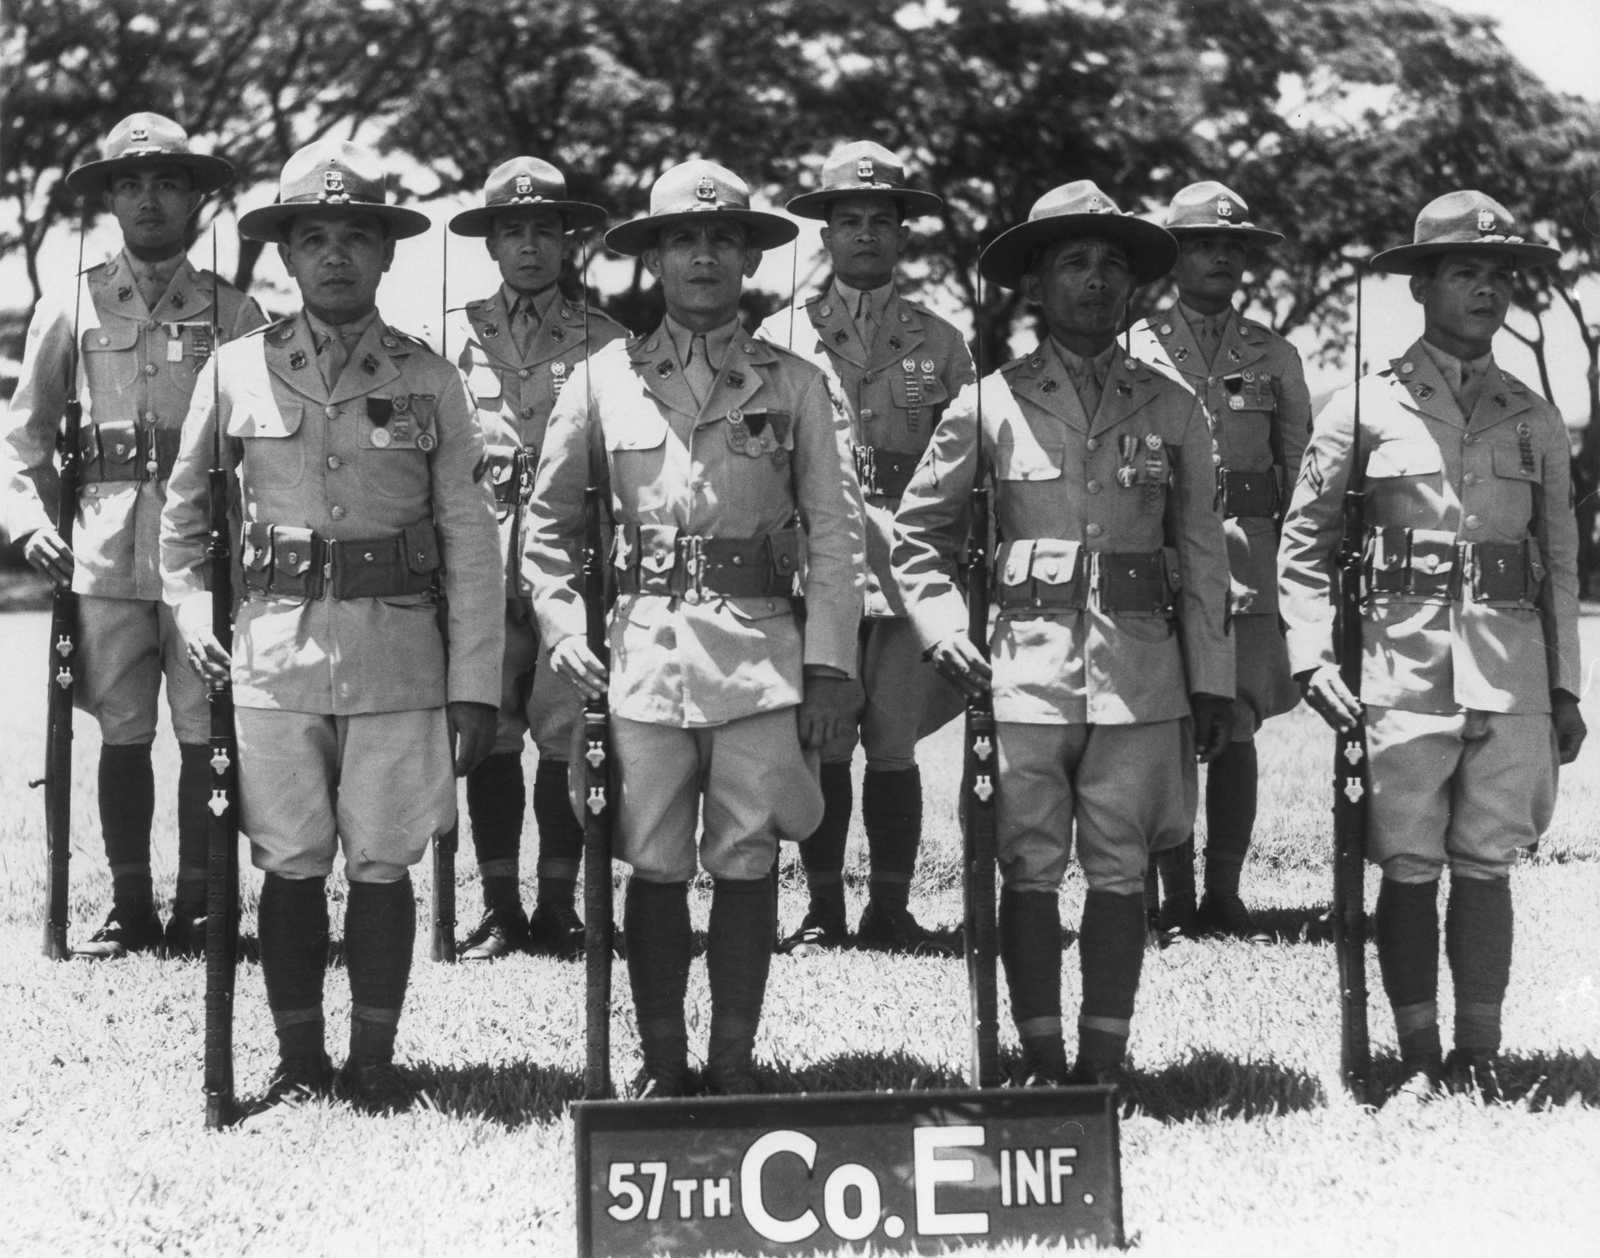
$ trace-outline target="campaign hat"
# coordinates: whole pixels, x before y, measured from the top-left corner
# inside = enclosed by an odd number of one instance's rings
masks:
[[[195,152],[184,128],[172,119],[157,113],[142,111],[127,115],[113,127],[101,143],[99,159],[77,166],[66,175],[66,184],[70,190],[81,196],[98,195],[107,189],[112,178],[125,171],[143,166],[170,165],[189,171],[195,192],[206,193],[216,191],[232,181],[234,171],[231,164],[219,157]]]
[[[521,154],[497,166],[487,177],[483,190],[483,205],[458,213],[448,223],[451,233],[469,237],[488,236],[494,215],[524,210],[554,210],[562,215],[568,231],[582,231],[602,225],[606,218],[606,211],[596,204],[568,199],[565,178],[556,166],[536,157]]]
[[[1045,193],[1033,204],[1027,220],[1004,231],[984,248],[979,263],[983,276],[998,284],[1015,289],[1041,250],[1059,240],[1090,236],[1115,242],[1125,250],[1138,284],[1149,283],[1168,273],[1176,259],[1179,247],[1174,237],[1163,228],[1133,214],[1123,212],[1092,180],[1082,179],[1063,184]]]
[[[1260,227],[1251,220],[1249,208],[1243,199],[1219,181],[1207,180],[1189,184],[1174,195],[1168,209],[1165,224],[1166,230],[1181,240],[1187,235],[1225,235],[1238,238],[1252,245],[1269,246],[1281,243],[1285,238],[1283,233]]]
[[[886,197],[899,203],[903,219],[935,213],[943,206],[943,199],[936,194],[907,185],[904,165],[898,157],[885,147],[872,141],[853,141],[836,146],[824,161],[819,189],[794,196],[784,207],[792,215],[826,221],[833,202],[854,197]]]
[[[648,214],[611,228],[604,239],[608,247],[619,253],[636,256],[652,246],[663,228],[710,214],[742,223],[748,228],[751,247],[764,250],[789,242],[798,235],[798,226],[780,215],[750,209],[750,187],[729,169],[709,160],[696,159],[670,167],[653,183]]]
[[[1417,215],[1412,243],[1383,251],[1371,258],[1371,269],[1388,274],[1413,275],[1430,259],[1449,253],[1484,253],[1503,256],[1522,266],[1550,265],[1558,260],[1561,252],[1519,227],[1510,211],[1499,202],[1478,190],[1457,190],[1431,200]]]
[[[388,203],[387,175],[375,150],[343,139],[317,141],[298,150],[285,162],[280,175],[278,196],[274,203],[247,212],[239,218],[238,231],[245,238],[271,242],[282,241],[293,217],[309,211],[373,215],[383,222],[390,237],[398,239],[419,235],[430,228],[430,219],[422,212]]]

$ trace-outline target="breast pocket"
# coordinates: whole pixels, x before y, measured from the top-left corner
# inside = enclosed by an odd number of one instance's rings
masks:
[[[1508,540],[1518,540],[1523,536],[1525,523],[1532,513],[1534,488],[1542,483],[1541,454],[1532,448],[1497,447],[1492,450],[1492,465],[1496,498],[1493,510],[1492,527],[1505,534]],[[1500,529],[1501,522],[1508,526]]]
[[[787,411],[767,409],[734,410],[719,422],[726,449],[724,497],[731,505],[758,518],[786,508],[793,500],[791,464],[794,450],[793,415]]]
[[[499,374],[488,364],[479,362],[474,364],[468,376],[468,386],[479,410],[489,412],[499,412],[503,404],[505,389]]]
[[[1027,442],[996,445],[994,452],[995,474],[999,480],[1027,482],[1060,480],[1063,471],[1065,452],[1064,445]]]
[[[379,497],[405,501],[426,501],[430,491],[429,455],[437,446],[437,406],[432,395],[398,393],[389,397],[371,395],[354,408],[358,437],[357,471],[361,485]]]
[[[664,476],[669,428],[667,421],[647,402],[621,420],[605,423],[603,434],[614,492],[619,502],[633,505],[641,514],[661,510],[670,501]]]
[[[1375,447],[1369,456],[1366,471],[1367,478],[1375,480],[1391,480],[1415,477],[1438,476],[1442,471],[1442,456],[1436,444],[1428,440],[1401,439],[1383,442]]]
[[[81,339],[83,363],[91,400],[128,389],[136,383],[140,374],[139,327],[119,323],[85,330]]]
[[[298,438],[304,416],[304,407],[298,403],[280,403],[268,398],[246,398],[234,404],[225,424],[227,435],[245,441],[241,477],[247,489],[258,490],[289,488],[298,485],[304,476],[305,462],[304,442]]]

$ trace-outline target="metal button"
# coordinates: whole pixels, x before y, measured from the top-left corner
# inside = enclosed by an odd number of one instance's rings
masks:
[[[1091,537],[1099,537],[1103,532],[1103,526],[1097,522],[1090,522],[1086,528],[1086,534]]]
[[[1099,438],[1091,437],[1086,440],[1085,445],[1086,450],[1092,452],[1098,449],[1100,444]]]
[[[862,408],[859,413],[859,416],[862,421],[870,421],[874,416],[874,410],[871,408]]]
[[[518,371],[519,378],[526,379],[531,375],[531,369],[523,368]]]
[[[1480,517],[1476,514],[1470,514],[1465,517],[1464,524],[1469,529],[1475,529],[1479,527],[1481,523]]]
[[[330,455],[327,460],[327,466],[332,470],[336,470],[342,466],[342,462],[338,456],[334,455]]]
[[[157,374],[158,369],[156,365],[152,363],[145,365],[143,369],[145,376],[153,376]]]
[[[330,515],[335,519],[341,519],[345,517],[346,512],[344,507],[340,505],[333,505],[330,509]]]
[[[1479,478],[1476,473],[1469,472],[1464,475],[1463,480],[1464,485],[1471,486],[1476,484]]]
[[[325,417],[330,420],[338,418],[340,413],[339,408],[333,405],[328,405],[324,410]]]
[[[1087,491],[1091,494],[1098,494],[1101,490],[1101,485],[1099,481],[1095,479],[1090,479],[1086,485]]]

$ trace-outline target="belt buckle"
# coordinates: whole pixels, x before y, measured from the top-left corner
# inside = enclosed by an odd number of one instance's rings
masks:
[[[683,597],[689,604],[699,604],[704,598],[704,577],[706,562],[703,537],[697,533],[679,537],[680,552],[679,561],[684,573],[684,590]]]
[[[315,590],[309,594],[313,598],[323,598],[333,587],[333,576],[335,545],[331,539],[318,536],[313,536],[312,545],[317,556],[317,562],[313,565]]]
[[[875,448],[870,445],[858,445],[855,447],[857,468],[862,490],[866,494],[879,494],[876,472]]]
[[[535,453],[531,446],[522,445],[518,447],[513,456],[513,478],[515,482],[517,502],[524,507],[531,501],[534,485]]]

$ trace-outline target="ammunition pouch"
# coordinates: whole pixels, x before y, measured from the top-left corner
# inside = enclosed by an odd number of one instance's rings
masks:
[[[532,497],[534,473],[537,465],[537,448],[522,445],[510,451],[492,449],[488,455],[488,474],[497,508],[526,507]]]
[[[1221,467],[1217,472],[1216,505],[1225,518],[1279,518],[1283,508],[1283,499],[1278,474],[1275,468],[1256,471],[1246,471]]]
[[[245,525],[242,561],[247,593],[299,599],[333,598],[337,599],[382,598],[433,592],[441,564],[437,530],[429,520],[382,538],[329,540],[308,528],[257,523]]]
[[[181,430],[132,421],[113,421],[83,426],[80,446],[84,483],[164,481],[171,475],[180,442]]]
[[[1016,615],[1074,612],[1093,607],[1110,615],[1138,615],[1169,619],[1175,615],[1174,595],[1179,587],[1176,559],[1165,549],[1146,552],[1098,552],[1085,550],[1080,542],[1066,539],[1017,539],[1003,544],[997,557],[995,597],[1001,612]]]
[[[1391,526],[1368,529],[1363,556],[1363,583],[1366,596],[1395,595],[1424,601],[1489,603],[1531,608],[1537,605],[1546,573],[1536,540],[1528,538],[1518,542],[1459,542],[1451,532]]]
[[[897,498],[902,496],[920,459],[920,455],[865,445],[855,445],[853,452],[858,478],[864,495]]]
[[[799,528],[787,528],[753,538],[711,537],[682,533],[672,525],[627,525],[616,530],[612,558],[619,593],[663,595],[697,603],[708,597],[739,597],[794,596],[803,565],[804,539]]]

